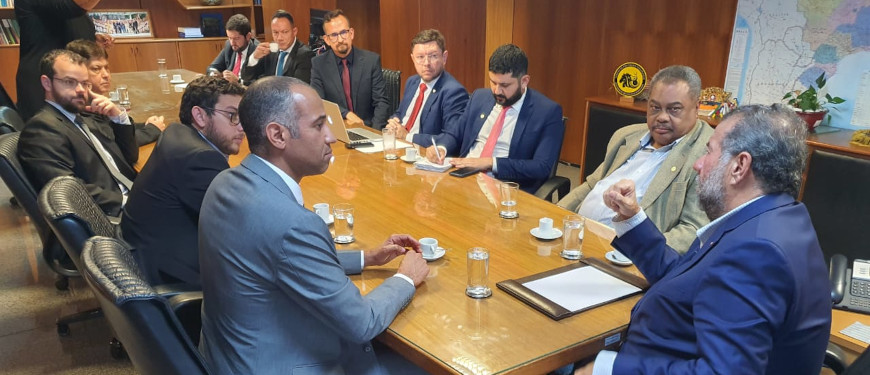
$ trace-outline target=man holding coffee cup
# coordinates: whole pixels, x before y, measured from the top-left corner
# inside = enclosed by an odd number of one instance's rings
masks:
[[[337,141],[328,127],[322,101],[314,90],[302,81],[286,77],[265,77],[249,87],[238,108],[252,153],[239,166],[223,171],[214,180],[204,197],[199,224],[200,256],[203,296],[201,352],[214,374],[265,374],[282,373],[301,368],[313,374],[340,373],[352,374],[413,373],[406,368],[388,371],[402,359],[387,350],[375,352],[370,341],[386,329],[395,317],[411,299],[430,271],[420,253],[420,243],[407,235],[393,235],[373,250],[337,252],[328,228],[321,218],[304,207],[300,182],[303,177],[325,173],[332,156],[331,145]],[[384,264],[404,254],[397,273],[364,296],[345,274],[361,272],[364,267]]]
[[[273,16],[271,22],[272,43],[260,43],[254,51],[248,63],[248,68],[243,71],[244,82],[249,85],[259,78],[267,76],[283,76],[297,78],[307,83],[311,81],[311,61],[314,55],[310,48],[297,39],[297,29],[292,15],[284,10],[278,10]]]
[[[207,69],[208,74],[214,76],[222,77],[228,81],[235,82],[245,83],[245,81],[240,81],[243,72],[249,64],[252,54],[260,43],[253,36],[249,20],[243,14],[235,14],[229,18],[225,27],[228,40],[227,41],[224,48]]]

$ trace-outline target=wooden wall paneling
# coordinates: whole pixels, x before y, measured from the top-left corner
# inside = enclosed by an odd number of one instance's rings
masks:
[[[162,0],[141,0],[142,7],[150,11],[151,22],[155,38],[178,38],[177,27],[198,27],[200,24],[200,11],[188,11],[176,1]],[[229,17],[226,15],[224,21]]]
[[[181,68],[178,53],[178,42],[172,41],[168,42],[138,43],[136,46],[137,71],[144,71],[157,70],[157,59],[162,58],[166,59],[167,69],[177,69]]]
[[[19,63],[19,48],[16,46],[4,46],[0,48],[0,61],[3,61],[4,68],[0,70],[0,82],[2,82],[3,87],[14,102],[17,102],[17,97],[16,76]]]
[[[136,43],[128,43],[116,42],[110,51],[108,51],[109,58],[108,59],[110,68],[112,72],[128,72],[137,71]]]
[[[488,79],[485,75],[488,64],[488,58],[491,51],[487,52],[486,47],[486,36],[488,31],[483,28],[487,21],[487,4],[483,1],[453,0],[421,0],[420,9],[420,26],[407,40],[403,42],[405,50],[410,52],[410,41],[419,30],[434,28],[440,30],[445,37],[448,54],[446,69],[470,92],[481,87],[488,87]],[[484,72],[485,85],[481,86],[481,72]],[[414,68],[411,59],[407,57],[407,62]],[[409,55],[407,51],[405,56]]]
[[[381,44],[380,39],[381,29],[379,0],[336,0],[336,7],[342,9],[345,14],[350,20],[350,26],[355,29],[354,46],[358,47],[381,54]]]
[[[417,73],[410,55],[410,44],[415,34],[421,30],[421,2],[429,0],[380,0],[380,19],[387,21],[381,23],[381,59],[382,67],[401,71],[401,77],[402,81],[401,90],[404,91],[404,80]]]
[[[222,50],[225,44],[225,40],[198,40],[196,41],[189,41],[179,42],[179,49],[178,47],[181,68],[205,74],[207,68]]]
[[[482,69],[483,73],[483,77],[482,81],[485,88],[489,86],[488,71],[488,60],[493,51],[499,46],[508,43],[512,43],[514,38],[514,24],[515,0],[486,0],[485,30],[485,36],[484,55],[487,62]],[[549,6],[541,6],[540,1],[533,4],[526,4],[521,8],[517,7],[517,9],[527,10],[536,7],[546,8],[551,10],[556,9]],[[524,31],[532,32],[529,29]]]

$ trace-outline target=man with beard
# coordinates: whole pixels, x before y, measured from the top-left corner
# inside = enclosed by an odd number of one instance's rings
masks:
[[[666,244],[664,237],[637,202],[635,184],[630,180],[621,180],[604,192],[603,201],[616,213],[614,224],[618,237],[612,245],[632,258],[651,286],[632,311],[628,335],[618,352],[602,351],[593,363],[578,370],[574,374],[698,374],[721,373],[772,374],[817,374],[824,359],[831,321],[830,287],[823,258],[806,206],[796,201],[806,156],[806,126],[791,110],[780,106],[753,105],[739,108],[728,114],[715,130],[707,145],[707,152],[693,164],[698,173],[700,202],[711,222],[697,231],[697,237],[686,254],[681,256]]]
[[[108,58],[108,54],[105,49],[95,42],[83,39],[79,39],[71,42],[66,45],[66,49],[85,57],[93,92],[103,96],[108,96],[110,92],[111,82],[111,76]],[[140,146],[155,142],[165,127],[163,116],[152,116],[147,119],[145,123],[137,123],[131,116],[130,120],[133,124],[136,130],[135,136],[137,145]],[[82,113],[83,116],[90,116],[95,114]]]
[[[681,253],[685,252],[695,237],[695,231],[708,222],[698,204],[695,173],[691,164],[703,154],[705,145],[713,132],[712,128],[697,116],[702,80],[691,67],[674,65],[664,68],[653,77],[647,112],[647,123],[630,125],[616,131],[609,142],[604,160],[584,182],[559,201],[557,205],[612,227],[613,212],[603,204],[602,195],[606,188],[623,179],[629,179],[635,182],[638,200],[652,221],[664,234],[669,245]]]
[[[197,233],[200,207],[207,188],[218,173],[228,168],[228,155],[237,154],[245,135],[239,121],[238,107],[245,88],[237,83],[217,77],[200,77],[191,82],[183,93],[179,113],[181,124],[170,125],[143,168],[131,193],[121,224],[123,236],[136,250],[136,255],[151,284],[182,282],[196,285],[200,283]]]
[[[251,84],[257,79],[266,76],[284,76],[297,78],[307,83],[311,81],[312,59],[314,55],[310,48],[297,39],[297,29],[292,15],[284,10],[279,10],[272,16],[271,29],[274,42],[278,44],[278,52],[271,52],[269,43],[261,43],[253,51],[247,66],[243,71],[243,79],[246,84]]]
[[[327,13],[323,19],[324,40],[331,50],[314,58],[312,62],[311,85],[323,99],[337,103],[348,126],[367,126],[380,130],[386,125],[389,114],[389,105],[384,90],[385,84],[382,73],[380,56],[373,52],[353,47],[354,31],[347,18],[339,8]]]
[[[468,167],[489,173],[500,180],[517,182],[522,190],[533,193],[550,177],[550,172],[558,159],[564,132],[561,106],[536,91],[529,88],[528,59],[520,48],[510,43],[497,48],[490,57],[489,66],[490,89],[478,89],[472,95],[463,114],[455,124],[449,124],[435,140],[440,151],[436,153],[436,146],[429,146],[425,154],[430,161],[442,164],[446,156],[461,156],[450,161],[454,166],[460,168]]]
[[[253,36],[249,20],[243,14],[235,14],[229,18],[225,26],[226,34],[228,39],[223,50],[207,68],[207,73],[213,76],[222,77],[227,80],[233,82],[239,82],[249,62],[254,51],[260,43]]]
[[[40,60],[40,82],[45,92],[45,105],[27,123],[20,136],[18,147],[18,157],[24,171],[34,188],[38,191],[51,179],[61,176],[74,176],[82,180],[90,195],[107,215],[119,216],[136,173],[132,166],[138,159],[138,148],[135,141],[135,131],[124,109],[116,105],[108,98],[92,92],[85,58],[69,50],[52,50]],[[79,116],[84,110],[101,116]]]

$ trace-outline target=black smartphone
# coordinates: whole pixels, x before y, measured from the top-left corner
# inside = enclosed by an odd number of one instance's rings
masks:
[[[467,177],[475,174],[479,172],[479,170],[475,168],[471,167],[466,167],[462,168],[456,169],[448,173],[452,176],[459,177]]]
[[[360,142],[358,143],[345,143],[345,147],[348,149],[362,148],[375,146],[370,142]]]

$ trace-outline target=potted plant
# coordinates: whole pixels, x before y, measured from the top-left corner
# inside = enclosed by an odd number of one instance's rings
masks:
[[[798,90],[786,93],[781,100],[787,100],[787,104],[806,122],[809,130],[812,131],[824,119],[829,116],[827,107],[845,102],[845,100],[839,97],[833,97],[823,90],[826,83],[825,74],[823,71],[815,81],[815,86],[812,85],[804,91]],[[824,92],[824,96],[821,100],[819,96]],[[835,109],[837,107],[830,107]]]

